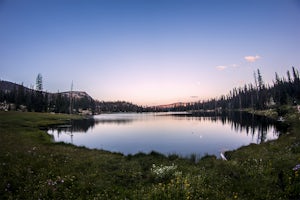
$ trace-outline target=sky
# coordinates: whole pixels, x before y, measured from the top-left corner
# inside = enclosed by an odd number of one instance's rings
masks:
[[[173,103],[204,100],[228,94],[231,89],[254,82],[253,71],[260,69],[264,82],[271,84],[276,72],[283,77],[293,66],[300,70],[300,0],[139,0],[25,0],[0,0],[0,79],[18,83],[28,87],[35,85],[37,74],[42,73],[44,90],[49,92],[66,91],[70,90],[73,81],[73,90],[85,91],[95,99],[102,101],[124,100],[140,105],[149,106]]]

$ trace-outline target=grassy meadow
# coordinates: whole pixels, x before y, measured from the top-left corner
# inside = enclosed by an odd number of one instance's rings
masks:
[[[300,144],[300,116],[293,107],[283,107],[272,112],[272,117],[279,113],[284,113],[284,118],[289,126],[289,132],[281,135],[277,141],[271,141],[258,145],[252,144],[230,152],[226,152],[227,161],[220,160],[213,156],[206,156],[196,162],[193,154],[189,160],[175,155],[164,156],[155,152],[148,154],[141,153],[129,156],[100,150],[93,150],[62,143],[54,143],[52,138],[45,131],[46,127],[53,124],[64,124],[70,119],[81,117],[59,114],[8,112],[0,112],[0,199],[273,199],[300,199],[300,165]]]

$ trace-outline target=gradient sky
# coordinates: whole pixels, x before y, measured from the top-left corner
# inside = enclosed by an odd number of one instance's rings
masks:
[[[276,71],[281,77],[293,66],[299,69],[300,65],[300,0],[134,0],[101,0],[97,1],[61,0],[0,0],[0,79],[24,84],[26,86],[34,85],[38,73],[42,73],[44,89],[50,92],[69,91],[73,80],[75,90],[84,90],[97,100],[124,100],[141,105],[154,105],[171,103],[181,101],[197,101],[227,94],[232,88],[253,82],[253,72],[259,67],[265,82],[271,83],[275,76]]]

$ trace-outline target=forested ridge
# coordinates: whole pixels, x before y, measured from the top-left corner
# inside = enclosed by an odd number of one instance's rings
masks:
[[[19,110],[33,112],[48,112],[65,113],[69,113],[75,111],[79,109],[90,109],[91,111],[95,110],[95,103],[93,99],[88,95],[84,92],[78,92],[76,91],[72,92],[74,96],[70,96],[71,93],[62,92],[52,93],[46,92],[41,90],[42,86],[38,89],[30,89],[26,87],[21,84],[17,84],[6,81],[0,81],[0,100],[1,106],[3,110]],[[76,98],[75,94],[81,94],[80,98]]]
[[[42,91],[42,84],[38,82],[40,89],[30,89],[26,87],[21,84],[17,84],[10,82],[0,80],[0,110],[19,110],[33,112],[44,112],[67,113],[81,113],[84,111],[89,114],[95,114],[103,112],[141,112],[147,110],[140,106],[135,105],[129,102],[121,101],[110,101],[108,102],[95,100],[86,93],[87,92],[74,91],[51,93]]]

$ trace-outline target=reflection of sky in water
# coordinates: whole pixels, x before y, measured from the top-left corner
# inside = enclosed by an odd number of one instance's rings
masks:
[[[222,124],[219,120],[213,121],[199,117],[177,117],[169,115],[155,114],[106,114],[95,116],[96,125],[85,133],[75,132],[61,132],[59,135],[56,130],[47,132],[53,134],[56,141],[62,141],[90,148],[97,148],[117,152],[121,152],[125,154],[134,154],[140,152],[148,153],[153,150],[162,153],[167,154],[176,153],[185,156],[194,153],[201,155],[208,153],[218,155],[222,151],[234,149],[250,143],[257,143],[258,129],[254,136],[250,131],[247,135],[245,129],[237,131],[233,129],[231,123]],[[273,139],[277,138],[274,128],[270,127],[267,135],[267,139]]]

